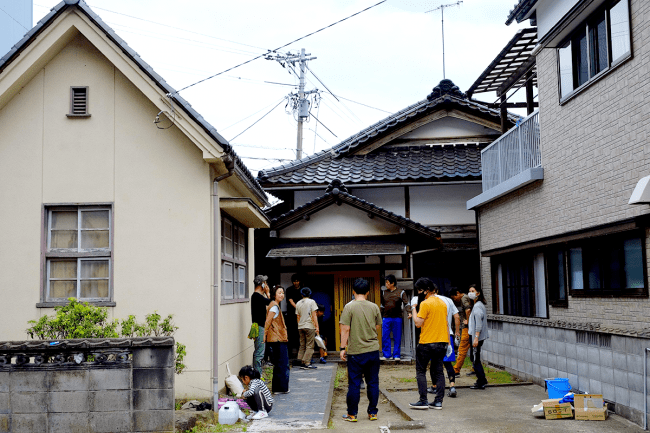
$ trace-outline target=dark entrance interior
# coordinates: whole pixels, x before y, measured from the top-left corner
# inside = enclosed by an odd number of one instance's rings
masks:
[[[312,299],[325,307],[325,314],[319,321],[320,335],[327,340],[327,350],[336,350],[334,302],[334,289],[335,283],[333,274],[316,274],[314,275],[307,275],[307,280],[304,285],[308,287],[312,290]]]
[[[435,251],[419,254],[413,254],[414,264],[414,281],[422,277],[426,277],[430,279],[437,285],[440,290],[441,294],[446,295],[451,288],[455,287],[459,288],[462,292],[467,293],[470,284],[475,284],[480,288],[481,283],[480,278],[479,255],[477,251]]]

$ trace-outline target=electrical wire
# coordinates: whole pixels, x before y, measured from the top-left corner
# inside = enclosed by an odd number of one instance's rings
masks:
[[[325,125],[310,111],[310,115],[319,123],[333,135],[333,136],[337,138],[339,137],[335,134]]]
[[[394,113],[384,110],[374,107],[355,101],[351,100],[352,99],[345,98],[339,95],[339,98],[350,102],[376,110],[389,114],[393,114]]]
[[[27,28],[21,23],[17,20],[11,15],[3,9],[1,7],[0,10],[1,11],[4,13],[15,22],[25,29],[27,31],[29,31],[29,29]]]
[[[243,131],[228,141],[231,141],[243,134],[245,132],[260,121],[269,114],[276,108],[284,101],[284,97],[279,103],[275,105],[272,109],[265,114],[259,119]]]
[[[349,16],[320,29],[301,37],[296,39],[273,50],[269,50],[269,52],[275,52],[292,44],[313,35],[351,18],[375,7],[381,4],[386,2],[388,0],[383,0],[379,2]],[[217,76],[221,75],[234,69],[240,67],[264,56],[265,54],[254,57],[247,61],[232,67],[199,81],[182,88],[174,92],[176,94],[191,87],[201,83]]]
[[[281,158],[269,158],[257,157],[253,157],[243,156],[239,155],[240,158],[243,159],[261,160],[270,161],[290,161],[293,159]]]
[[[268,108],[268,107],[273,104],[269,104],[268,106],[264,107],[248,116],[226,127],[220,129],[222,132],[246,120],[264,110]],[[284,97],[279,100],[278,104],[282,102],[284,99]]]

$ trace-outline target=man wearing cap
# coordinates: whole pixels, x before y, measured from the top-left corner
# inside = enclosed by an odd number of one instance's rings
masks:
[[[300,348],[298,354],[298,359],[301,363],[301,369],[314,369],[317,367],[312,365],[311,361],[314,350],[314,341],[315,335],[319,333],[319,327],[316,313],[318,309],[317,303],[312,299],[310,299],[311,291],[308,287],[303,287],[300,292],[303,298],[296,304],[296,310],[298,326],[298,330],[300,338]]]
[[[255,290],[251,297],[251,312],[252,322],[257,324],[259,328],[259,333],[254,342],[253,367],[262,375],[262,362],[265,350],[264,335],[264,327],[267,313],[266,308],[270,304],[271,300],[269,296],[270,290],[267,281],[268,277],[263,275],[257,275],[254,280]]]

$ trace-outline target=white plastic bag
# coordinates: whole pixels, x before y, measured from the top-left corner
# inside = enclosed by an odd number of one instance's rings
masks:
[[[446,356],[444,357],[449,357],[453,352],[453,346],[450,344],[448,344],[446,352]]]
[[[234,393],[236,397],[241,397],[242,393],[244,392],[244,388],[241,382],[237,376],[233,375],[230,371],[228,362],[226,364],[226,368],[228,375],[225,380],[225,383],[231,393]]]
[[[320,335],[316,335],[314,339],[317,345],[324,350],[327,350],[324,342],[321,336]]]

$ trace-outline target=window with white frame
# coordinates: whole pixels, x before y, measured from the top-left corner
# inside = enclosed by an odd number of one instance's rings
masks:
[[[228,217],[222,216],[221,232],[222,252],[221,287],[221,299],[227,301],[240,301],[248,299],[247,280],[247,251],[248,229]]]
[[[561,100],[570,96],[578,89],[631,56],[631,38],[628,0],[619,0],[612,2],[607,2],[606,6],[599,9],[577,27],[568,38],[558,48],[558,59],[560,94]]]
[[[527,317],[547,317],[547,307],[544,266],[544,253],[535,253],[526,252],[496,257],[492,262],[493,278],[493,313],[500,314]]]
[[[64,302],[71,297],[86,301],[110,301],[112,297],[112,228],[112,212],[110,206],[57,206],[55,207],[46,207],[46,237],[44,295],[46,302]]]

